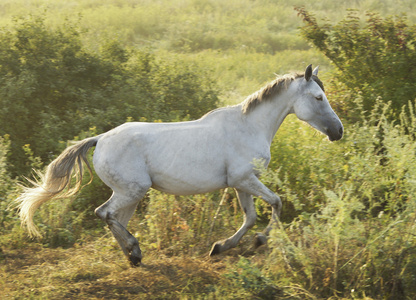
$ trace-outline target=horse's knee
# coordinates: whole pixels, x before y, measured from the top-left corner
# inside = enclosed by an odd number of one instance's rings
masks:
[[[282,202],[280,198],[277,194],[273,195],[275,196],[273,200],[274,204],[279,208],[281,208],[282,204]]]
[[[282,202],[279,196],[276,195],[278,199],[277,203],[277,207],[276,210],[277,208],[277,213],[280,218],[280,216],[282,208]]]
[[[246,212],[245,224],[248,228],[252,228],[255,224],[257,218],[257,214],[255,210],[248,212]]]
[[[269,202],[271,206],[275,209],[276,209],[277,214],[280,215],[280,214],[282,207],[282,202],[279,196],[275,194],[274,195],[270,202]]]

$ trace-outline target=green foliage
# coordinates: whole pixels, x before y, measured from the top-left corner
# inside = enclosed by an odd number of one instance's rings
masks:
[[[253,299],[276,299],[280,293],[280,291],[278,287],[274,285],[272,281],[264,275],[262,271],[255,265],[245,258],[241,257],[240,258],[236,265],[231,268],[232,272],[225,274],[224,277],[228,279],[228,283],[232,285],[237,292],[232,296],[227,294],[227,298],[232,299],[250,298]]]
[[[378,101],[368,117],[362,112],[362,122],[345,126],[346,135],[341,142],[330,144],[319,136],[313,136],[309,128],[289,121],[272,148],[274,161],[270,170],[264,173],[262,180],[279,192],[284,203],[283,216],[284,223],[273,231],[270,243],[273,249],[268,262],[267,275],[276,281],[277,286],[288,286],[285,293],[295,298],[314,296],[325,298],[332,296],[359,298],[366,296],[374,298],[411,298],[415,296],[415,259],[416,239],[413,233],[416,225],[414,189],[416,160],[414,154],[416,150],[414,103],[410,102],[400,115],[400,121],[389,121],[391,110],[389,105]],[[360,107],[359,98],[355,104]]]
[[[351,196],[348,191],[341,190],[340,194],[329,193],[326,204],[317,213],[307,217],[297,219],[286,226],[276,229],[272,234],[271,244],[274,250],[269,257],[269,276],[277,281],[276,284],[281,285],[290,283],[286,293],[293,293],[300,287],[307,293],[326,298],[332,296],[337,296],[349,298],[359,298],[366,296],[376,299],[392,297],[396,299],[408,297],[413,298],[416,292],[414,288],[415,284],[414,272],[415,260],[414,256],[416,242],[414,237],[411,233],[415,226],[414,204],[409,205],[409,210],[400,214],[398,218],[390,218],[383,215],[370,219],[361,219],[357,216],[363,211],[363,205]]]
[[[81,129],[74,126],[68,127],[79,108],[92,109],[99,104],[91,99],[104,96],[100,90],[104,90],[110,79],[111,65],[100,64],[97,59],[82,49],[78,30],[67,24],[64,29],[54,32],[46,28],[44,22],[41,18],[17,19],[14,30],[4,28],[1,33],[0,54],[0,94],[1,108],[0,112],[1,132],[10,134],[12,145],[12,162],[15,168],[21,172],[25,169],[21,164],[24,160],[21,147],[26,144],[30,144],[34,153],[45,161],[51,151],[55,150],[57,141],[70,139]],[[13,121],[19,119],[18,124]]]
[[[305,24],[301,29],[301,34],[329,59],[337,68],[336,79],[355,93],[362,93],[364,110],[369,111],[375,104],[377,97],[393,102],[391,107],[397,114],[409,100],[414,100],[416,96],[416,88],[412,81],[416,74],[414,66],[416,62],[416,25],[409,25],[406,16],[389,17],[383,18],[377,13],[367,13],[367,19],[364,25],[355,10],[349,12],[348,16],[337,24],[332,26],[329,22],[319,25],[314,15],[310,13],[303,7],[297,7],[298,14],[303,20]],[[346,110],[350,109],[354,103],[348,102]]]
[[[394,121],[388,121],[391,117],[391,111],[390,104],[385,104],[379,99],[372,111],[368,114],[361,110],[360,121],[353,124],[345,123],[345,137],[338,143],[329,143],[320,135],[314,134],[314,130],[307,126],[299,126],[299,121],[291,117],[287,119],[277,134],[271,148],[273,160],[268,171],[265,172],[263,181],[283,197],[284,212],[283,221],[290,221],[300,213],[313,213],[320,205],[325,196],[324,190],[334,190],[339,184],[352,185],[361,202],[372,211],[372,216],[376,216],[381,210],[394,214],[411,195],[411,191],[402,191],[409,188],[402,185],[409,171],[405,166],[411,166],[414,160],[412,156],[414,152],[413,136],[414,124],[413,104],[411,103],[402,111],[399,125]],[[354,101],[356,109],[360,111],[362,99]],[[406,111],[410,111],[411,116],[406,116]]]
[[[294,16],[293,5],[304,5],[331,20],[340,20],[345,9],[353,8],[363,11],[376,11],[382,14],[399,14],[407,11],[410,18],[414,20],[414,2],[410,0],[395,1],[385,0],[381,3],[377,0],[347,0],[343,2],[302,0],[289,1],[275,0],[242,0],[238,1],[206,0],[169,0],[147,1],[113,0],[100,1],[96,0],[74,0],[70,3],[61,1],[39,0],[33,1],[15,0],[1,6],[3,13],[0,17],[0,24],[8,24],[10,16],[25,15],[29,12],[45,12],[49,25],[56,26],[66,19],[73,21],[82,15],[81,27],[90,29],[84,39],[90,44],[99,47],[99,40],[115,37],[124,43],[136,47],[149,46],[176,51],[197,51],[211,49],[218,49],[222,51],[249,49],[259,53],[275,53],[285,50],[307,49],[307,43],[296,35],[299,22]]]
[[[39,229],[42,235],[40,242],[46,247],[67,247],[72,246],[76,241],[81,239],[85,230],[84,224],[85,212],[80,210],[74,210],[72,206],[73,199],[58,199],[45,204],[36,216],[35,219],[36,224],[39,224]]]
[[[8,230],[10,230],[14,225],[16,218],[11,210],[9,206],[13,196],[16,196],[16,193],[12,192],[13,186],[17,183],[11,179],[7,171],[7,157],[9,150],[10,146],[10,142],[8,136],[2,137],[0,135],[0,233],[4,234]]]
[[[217,106],[217,93],[206,72],[200,69],[197,74],[194,68],[182,60],[168,61],[143,51],[127,51],[118,42],[110,41],[104,43],[99,54],[87,50],[81,41],[82,31],[69,23],[55,29],[48,28],[41,17],[31,17],[16,20],[13,29],[5,28],[0,32],[0,134],[9,134],[12,143],[10,160],[13,174],[27,173],[28,169],[24,164],[25,156],[23,146],[29,144],[34,156],[39,156],[43,162],[49,162],[60,150],[59,141],[70,140],[82,130],[95,126],[100,134],[124,122],[129,117],[134,120],[147,119],[152,121],[158,119],[166,121],[199,117]]]

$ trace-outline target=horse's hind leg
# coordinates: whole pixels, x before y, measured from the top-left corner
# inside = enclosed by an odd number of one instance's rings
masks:
[[[137,239],[126,229],[128,222],[132,216],[139,202],[144,196],[148,188],[137,189],[135,193],[129,193],[129,196],[119,192],[114,192],[109,200],[95,210],[96,215],[98,216],[107,223],[111,231],[121,247],[126,256],[134,266],[140,264],[142,257],[141,251]]]
[[[237,194],[241,208],[244,213],[244,223],[240,228],[234,235],[229,238],[225,240],[216,242],[213,246],[210,252],[210,256],[217,254],[234,247],[238,244],[242,237],[250,228],[254,226],[257,216],[252,196],[251,195],[240,190],[236,190]]]

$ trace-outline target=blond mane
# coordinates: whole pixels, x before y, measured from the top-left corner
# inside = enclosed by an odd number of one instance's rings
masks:
[[[242,110],[244,114],[248,113],[254,109],[258,105],[264,101],[270,100],[272,98],[276,95],[287,89],[292,81],[299,78],[304,77],[304,73],[294,73],[292,74],[288,74],[278,77],[274,80],[256,92],[246,98],[243,103]],[[321,81],[317,76],[313,75],[312,78],[321,88],[324,91],[323,85]]]

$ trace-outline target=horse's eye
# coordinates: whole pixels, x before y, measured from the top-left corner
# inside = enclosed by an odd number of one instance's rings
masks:
[[[316,100],[321,101],[323,100],[323,97],[321,95],[316,97],[315,96]]]

